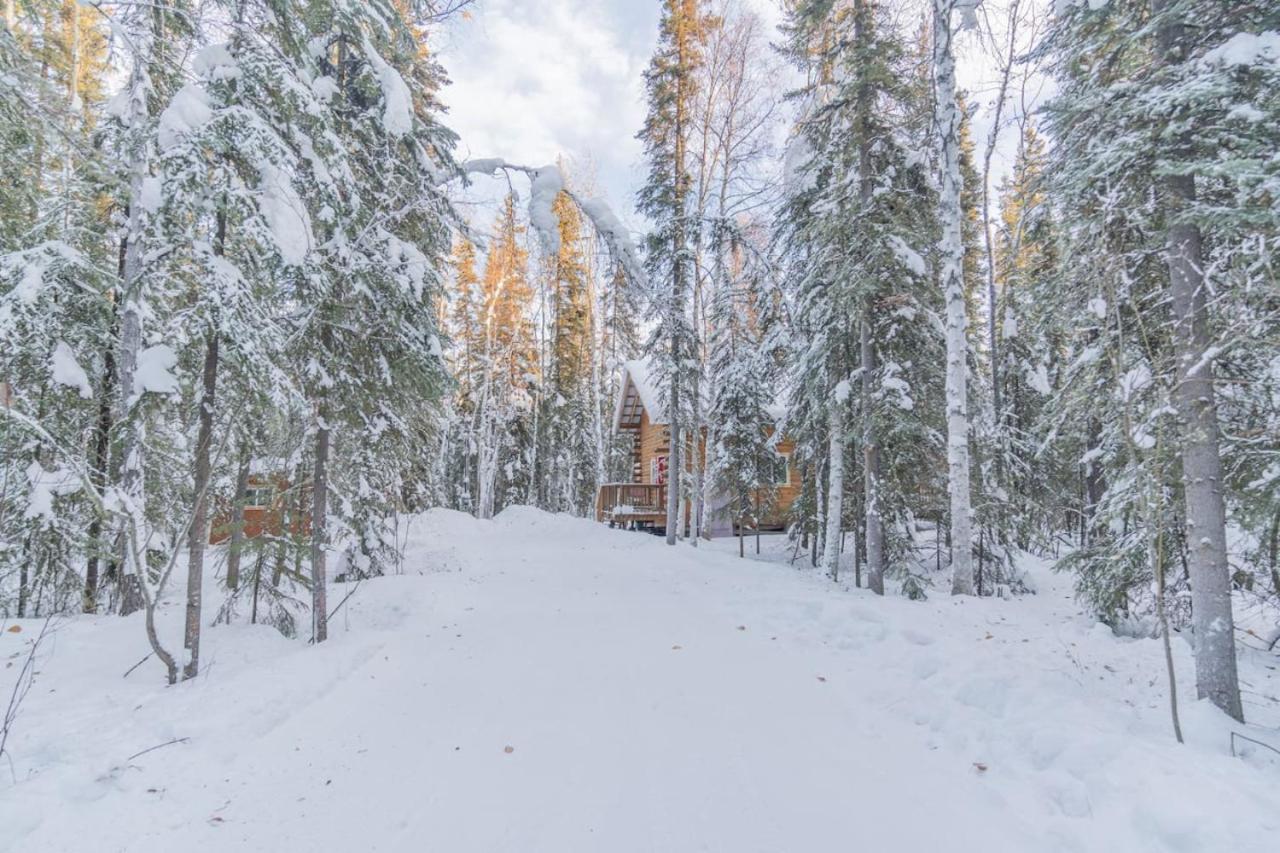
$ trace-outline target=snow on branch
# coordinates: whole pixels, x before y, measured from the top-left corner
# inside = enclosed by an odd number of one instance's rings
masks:
[[[77,390],[82,399],[91,399],[93,395],[91,386],[86,373],[76,359],[73,351],[65,341],[59,340],[56,344],[50,360],[50,371],[52,380],[58,384],[68,386]]]
[[[473,174],[495,175],[500,171],[521,172],[530,178],[529,218],[532,226],[538,234],[544,250],[551,254],[558,252],[560,246],[558,217],[553,206],[558,193],[565,192],[589,220],[627,276],[632,282],[642,287],[647,283],[640,256],[629,231],[606,201],[598,197],[583,199],[567,188],[561,170],[555,164],[538,167],[532,167],[511,163],[502,158],[478,158],[465,161],[458,167],[462,176]]]
[[[413,106],[410,91],[403,78],[397,70],[385,61],[366,35],[363,44],[365,56],[376,75],[383,95],[383,126],[388,135],[397,138],[407,135],[413,128]]]
[[[484,174],[492,176],[508,165],[503,158],[479,158],[465,161],[460,165],[460,169],[463,174]]]
[[[606,201],[598,197],[584,200],[576,200],[597,231],[605,241],[616,261],[622,266],[625,273],[632,282],[643,285],[645,281],[645,273],[638,252],[629,232]]]
[[[887,235],[886,242],[897,259],[916,276],[923,277],[927,274],[927,264],[921,255],[913,249],[900,237],[896,235]]]
[[[531,225],[538,233],[545,251],[550,255],[558,254],[560,248],[559,221],[554,209],[554,203],[559,193],[565,189],[563,177],[558,167],[553,164],[534,169],[530,174],[531,185],[530,190],[529,213]]]

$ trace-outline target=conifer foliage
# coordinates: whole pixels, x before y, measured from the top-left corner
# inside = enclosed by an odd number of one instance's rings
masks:
[[[263,618],[291,631],[303,601],[289,587],[310,588],[313,641],[326,638],[326,583],[335,542],[339,573],[356,578],[388,570],[395,545],[388,525],[394,511],[422,505],[426,488],[414,475],[419,442],[433,431],[446,376],[435,318],[455,217],[440,185],[452,172],[452,134],[438,122],[434,93],[443,77],[421,41],[427,11],[408,4],[263,0],[246,2],[124,4],[95,10],[77,3],[23,3],[0,35],[0,60],[15,80],[33,73],[39,53],[66,83],[3,89],[3,140],[24,166],[0,251],[4,348],[4,497],[0,502],[0,598],[6,611],[34,615],[72,607],[145,610],[149,640],[172,680],[198,674],[200,632],[213,616],[202,600],[207,544],[214,521],[237,528],[219,618]],[[250,586],[241,579],[243,508],[248,498],[280,514],[279,548],[258,549]],[[182,556],[188,573],[187,626],[182,646],[158,633],[152,614]],[[114,98],[105,99],[108,39],[119,49],[124,86]],[[70,34],[55,46],[44,41],[60,28]],[[310,537],[309,573],[300,563]]]

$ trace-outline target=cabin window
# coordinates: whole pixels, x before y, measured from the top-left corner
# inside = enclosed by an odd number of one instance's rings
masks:
[[[249,507],[271,507],[273,500],[273,488],[270,486],[252,486],[247,489],[245,499],[245,505]]]
[[[775,453],[771,458],[769,463],[768,478],[769,483],[776,486],[785,486],[790,484],[790,473],[789,454],[781,453]]]

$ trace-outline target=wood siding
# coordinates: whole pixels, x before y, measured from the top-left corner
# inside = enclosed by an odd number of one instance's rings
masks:
[[[632,482],[653,485],[653,461],[661,456],[669,456],[669,431],[666,425],[652,423],[648,411],[642,411],[638,428],[630,431],[635,434],[635,447]],[[800,473],[790,463],[789,458],[795,447],[794,441],[784,438],[779,441],[777,449],[779,453],[788,457],[788,480],[786,484],[777,487],[774,507],[763,520],[762,526],[771,528],[785,525],[791,506],[800,495],[802,487]],[[700,455],[705,459],[705,442],[700,442]],[[686,472],[688,476],[688,452],[685,456]]]
[[[660,456],[669,456],[669,432],[666,426],[652,423],[646,410],[641,416],[640,425],[637,431],[637,445],[638,449],[637,460],[638,468],[635,479],[638,483],[655,484],[652,475],[653,461]]]

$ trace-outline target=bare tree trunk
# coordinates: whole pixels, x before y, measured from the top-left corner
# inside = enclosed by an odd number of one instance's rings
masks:
[[[104,489],[110,477],[110,441],[113,422],[113,402],[115,398],[115,382],[116,376],[115,355],[109,344],[103,351],[103,369],[90,475],[93,484],[100,492]],[[86,578],[83,596],[83,612],[96,613],[97,609],[100,580],[99,568],[102,557],[101,541],[104,523],[104,513],[100,510],[94,514],[87,531],[90,548],[86,569]],[[113,334],[118,333],[118,303],[112,297],[110,327]],[[119,252],[118,275],[123,276],[126,245],[122,240]],[[108,578],[112,572],[108,566]]]
[[[755,550],[756,556],[759,556],[760,550],[760,491],[756,488],[755,495]]]
[[[668,545],[675,545],[677,538],[677,528],[679,520],[680,464],[679,444],[680,432],[678,424],[679,412],[679,380],[674,380],[671,387],[669,409],[669,427],[666,508],[666,541]]]
[[[873,373],[876,368],[876,359],[870,331],[871,311],[869,304],[864,309],[863,321],[861,325],[861,383],[863,410],[863,440],[865,502],[864,511],[866,563],[869,588],[876,594],[884,595],[884,557],[883,524],[880,507],[880,480],[881,472],[880,449],[877,440],[872,407]]]
[[[1082,509],[1081,532],[1081,543],[1091,541],[1095,538],[1093,524],[1097,509],[1106,491],[1105,473],[1100,462],[1093,458],[1085,467],[1084,478],[1084,494],[1085,502]],[[1091,458],[1093,451],[1101,447],[1101,422],[1095,418],[1090,418],[1088,436],[1088,451]]]
[[[125,252],[118,366],[118,412],[114,420],[123,427],[120,483],[127,517],[120,532],[121,614],[128,615],[144,606],[143,584],[147,582],[141,575],[145,570],[145,542],[140,549],[137,538],[145,528],[145,498],[143,492],[143,459],[142,426],[133,411],[139,397],[135,385],[138,357],[142,341],[140,294],[142,284],[144,212],[142,201],[148,166],[146,147],[140,140],[130,140],[129,175],[128,238]],[[147,86],[147,57],[135,53],[131,72],[129,125],[134,130],[147,120],[146,99],[143,94]]]
[[[251,605],[251,624],[257,624],[258,606],[263,567],[263,561],[260,557],[256,564],[253,579],[253,589]],[[277,573],[279,570],[279,557],[278,555],[277,566]]]
[[[682,490],[677,507],[678,529],[677,537],[682,539],[687,537],[688,533],[688,512],[689,498]],[[688,447],[681,448],[686,452],[682,456],[688,457]]]
[[[815,467],[814,497],[815,521],[811,555],[811,566],[817,568],[824,549],[824,539],[826,532],[826,493],[825,489],[826,475],[826,470],[829,466],[829,459],[827,466],[816,462]]]
[[[990,180],[992,159],[998,142],[1001,121],[1015,57],[1020,0],[1012,0],[1008,13],[1009,38],[1007,54],[1001,58],[1000,78],[992,126],[988,136],[984,152],[982,175],[982,218],[987,270],[988,334],[991,364],[993,416],[997,447],[995,458],[996,484],[1000,485],[1003,479],[1004,436],[1003,431],[1003,407],[999,358],[999,339],[997,323],[997,302],[994,243],[990,212]]]
[[[114,356],[108,348],[105,358],[102,388],[100,393],[98,416],[95,428],[91,477],[95,488],[102,490],[106,484],[112,422],[111,400],[113,393]],[[91,550],[87,561],[85,585],[83,596],[83,612],[96,613],[99,582],[99,568],[101,557],[100,541],[103,524],[101,513],[96,511],[87,530]]]
[[[880,453],[875,426],[873,396],[876,365],[876,354],[872,339],[873,297],[869,293],[864,296],[860,329],[860,383],[862,411],[864,493],[863,508],[863,543],[865,547],[868,584],[873,593],[883,595],[883,525],[880,508]],[[865,211],[872,201],[874,189],[872,165],[871,111],[873,107],[873,90],[867,74],[863,72],[858,90],[859,194],[861,205]],[[874,3],[861,0],[855,6],[855,37],[859,45],[866,45],[869,37],[869,18],[874,12]],[[862,567],[858,545],[855,541],[855,585],[859,586]]]
[[[232,525],[226,567],[226,583],[229,590],[234,591],[238,589],[240,581],[240,567],[244,542],[245,503],[252,457],[252,441],[246,436],[242,441],[234,493],[231,520]],[[287,530],[284,526],[286,521],[282,513],[281,537],[287,534]]]
[[[210,452],[216,395],[216,384],[219,361],[219,334],[213,327],[207,331],[206,350],[202,376],[203,384],[199,415],[194,475],[195,500],[192,521],[188,534],[188,579],[184,644],[190,653],[183,674],[184,679],[194,678],[199,672],[199,649],[202,620],[203,563],[208,537],[208,494],[211,471]]]
[[[1181,447],[1196,653],[1197,691],[1236,720],[1244,721],[1237,674],[1230,574],[1227,555],[1223,474],[1219,445],[1220,435],[1213,382],[1213,367],[1200,229],[1181,218],[1197,198],[1193,175],[1173,174],[1163,178],[1170,220],[1167,238],[1167,260],[1174,325],[1173,344],[1177,362],[1177,381],[1173,395],[1182,433]],[[1187,33],[1182,23],[1167,21],[1160,26],[1158,40],[1165,65],[1177,65],[1185,60]],[[1169,11],[1171,0],[1156,0],[1153,10],[1158,14]],[[1177,139],[1173,161],[1188,148],[1189,140]]]
[[[1269,538],[1269,566],[1273,592],[1276,596],[1280,598],[1280,510],[1278,510],[1273,518]]]
[[[696,371],[691,385],[694,402],[695,424],[690,443],[691,463],[693,478],[692,494],[690,498],[690,532],[693,546],[697,547],[702,530],[701,518],[704,511],[703,498],[706,478],[704,469],[705,459],[705,449],[702,445],[704,415],[701,404],[699,384]],[[696,307],[698,300],[696,288],[694,300]]]
[[[1181,441],[1194,624],[1196,628],[1196,662],[1198,695],[1207,697],[1235,719],[1244,720],[1237,678],[1230,577],[1226,545],[1222,466],[1219,449],[1219,435],[1201,255],[1199,230],[1196,226],[1174,225],[1169,228],[1169,265],[1172,302],[1175,320],[1174,341],[1178,364],[1178,379],[1173,398],[1184,433]],[[1188,201],[1194,198],[1194,187],[1190,176],[1170,176],[1165,182],[1172,195]]]
[[[846,404],[849,390],[848,380],[843,380],[835,388],[829,409],[828,488],[825,516],[826,526],[822,556],[824,568],[833,581],[838,580],[840,551],[843,491],[844,447],[845,443],[843,409]]]
[[[317,406],[317,427],[314,462],[311,551],[312,619],[312,642],[319,643],[327,639],[327,594],[326,561],[328,544],[327,537],[327,482],[330,445],[330,433],[327,401],[322,399]]]
[[[145,611],[145,631],[153,651],[166,668],[167,683],[171,685],[177,682],[178,667],[175,658],[160,643],[155,621],[155,601],[148,601],[143,604]]]
[[[118,374],[113,345],[109,343],[104,349],[103,357],[104,365],[96,441],[100,449],[97,485],[102,488],[112,481],[115,475],[110,456],[110,439],[119,400],[116,384]],[[86,595],[91,581],[92,586],[94,613],[97,609],[97,599],[101,582],[118,583],[120,549],[114,546],[104,572],[100,576],[98,569],[102,550],[99,546],[91,555],[86,572]],[[121,238],[118,250],[117,275],[123,281],[127,255],[128,240],[127,235]],[[113,296],[111,307],[111,335],[113,339],[119,337],[119,296]],[[93,541],[100,542],[107,517],[100,513],[91,524],[90,535]]]
[[[206,348],[202,378],[202,394],[200,403],[194,472],[194,486],[195,498],[192,521],[188,535],[188,580],[184,644],[190,653],[184,671],[184,679],[194,678],[199,672],[199,649],[202,620],[203,566],[208,536],[208,495],[211,476],[211,449],[219,358],[219,332],[213,323],[206,332]],[[218,209],[214,245],[215,255],[222,256],[225,252],[227,221],[224,205]]]
[[[1160,509],[1158,505],[1155,516],[1149,525],[1154,541],[1151,547],[1151,561],[1157,589],[1157,615],[1160,626],[1169,692],[1171,720],[1176,739],[1180,743],[1184,743],[1180,722],[1177,698],[1177,684],[1171,645],[1171,640],[1166,598],[1166,570],[1164,554],[1164,531],[1159,525]],[[1156,489],[1160,490],[1161,484],[1156,483]]]
[[[946,306],[946,391],[948,464],[951,519],[953,595],[973,595],[974,585],[969,457],[969,422],[967,406],[967,353],[966,316],[962,276],[963,251],[961,194],[962,182],[959,164],[959,121],[955,95],[955,69],[952,20],[956,0],[934,0],[934,33],[935,121],[939,134],[943,164],[939,214],[942,226],[940,252],[942,263],[941,276]]]

